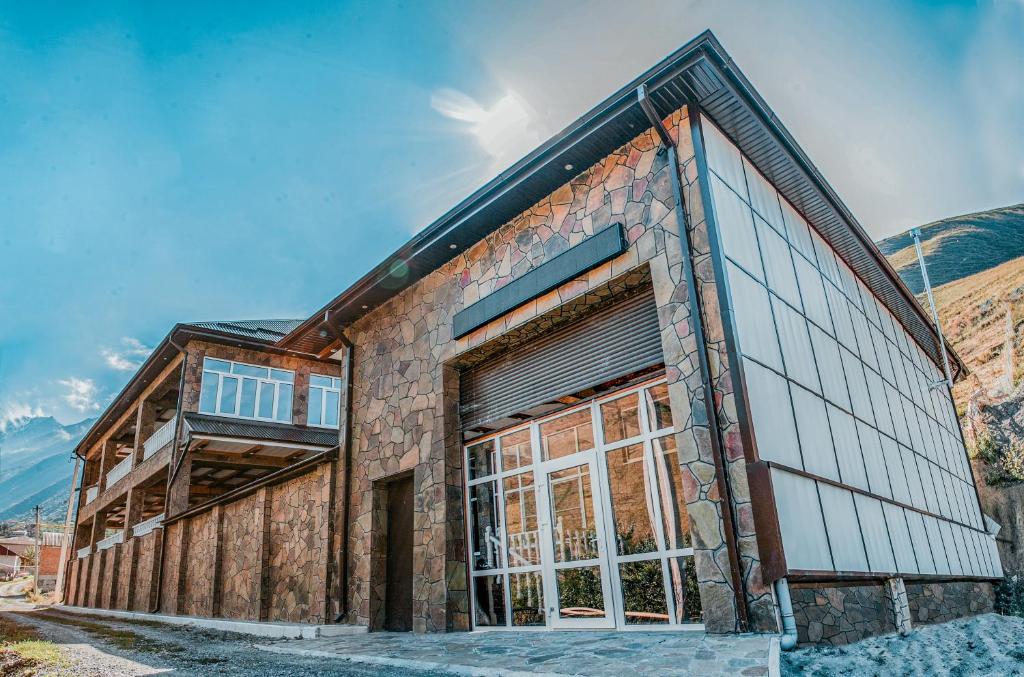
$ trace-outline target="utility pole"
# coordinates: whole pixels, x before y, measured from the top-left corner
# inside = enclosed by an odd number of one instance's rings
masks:
[[[41,540],[40,509],[38,505],[35,508],[35,555],[36,563],[34,576],[33,589],[36,594],[39,595],[39,578],[41,559]]]

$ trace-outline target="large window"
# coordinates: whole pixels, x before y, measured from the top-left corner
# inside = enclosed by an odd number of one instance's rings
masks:
[[[199,408],[201,413],[291,423],[294,372],[286,370],[258,366],[205,357]]]
[[[986,533],[953,404],[940,371],[888,309],[838,255],[717,128],[704,119],[703,126],[713,204],[723,248],[727,280],[759,457],[769,462],[788,568],[793,570],[989,576],[1001,575],[994,539]]]
[[[667,384],[659,381],[626,391],[494,435],[467,446],[468,503],[474,619],[476,627],[700,627],[702,617],[680,467],[669,410]]]
[[[341,378],[325,376],[312,374],[310,377],[308,425],[337,428],[339,423],[339,415]]]

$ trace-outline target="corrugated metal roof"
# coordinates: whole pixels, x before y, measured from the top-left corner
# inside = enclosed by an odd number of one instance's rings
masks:
[[[303,323],[303,319],[266,319],[258,320],[218,321],[188,323],[183,326],[214,330],[238,335],[253,339],[265,341],[269,343],[275,343]]]
[[[336,430],[315,428],[304,426],[227,418],[191,412],[183,415],[188,431],[193,434],[267,441],[284,442],[330,448],[338,445],[339,434]]]
[[[550,140],[468,197],[282,339],[280,344],[316,354],[332,342],[331,332],[320,332],[325,323],[340,327],[351,323],[467,249],[572,178],[574,174],[589,167],[651,126],[637,101],[636,89],[645,84],[659,113],[664,116],[694,101],[740,148],[789,201],[793,203],[871,289],[883,301],[937,364],[942,364],[932,322],[845,205],[710,32],[706,31],[614,94]],[[953,361],[965,372],[961,360],[950,350]]]

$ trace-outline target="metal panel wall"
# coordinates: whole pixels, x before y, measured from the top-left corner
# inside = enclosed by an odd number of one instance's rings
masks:
[[[652,290],[619,302],[463,372],[460,381],[461,417],[462,429],[469,429],[594,386],[610,380],[663,362],[657,311]]]

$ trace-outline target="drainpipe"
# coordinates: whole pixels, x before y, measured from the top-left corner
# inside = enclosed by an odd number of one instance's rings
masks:
[[[339,602],[339,613],[335,620],[336,623],[348,618],[349,553],[350,491],[352,471],[351,467],[352,431],[352,393],[353,359],[354,347],[342,331],[337,331],[337,339],[343,343],[344,376],[345,388],[344,396],[345,410],[344,421],[339,422],[340,452],[344,461],[343,495],[341,497],[342,526],[341,543],[342,547],[339,580],[340,597]]]
[[[778,604],[783,627],[783,631],[780,641],[780,648],[784,651],[789,651],[796,647],[797,641],[797,632],[790,594],[787,578],[780,578],[774,582],[775,597]]]
[[[727,479],[728,469],[721,439],[721,429],[711,382],[711,373],[704,332],[702,310],[694,269],[693,253],[687,227],[679,171],[676,145],[655,110],[648,96],[646,84],[637,88],[638,102],[667,150],[681,246],[685,249],[683,257],[683,268],[691,313],[699,367],[701,372],[704,400],[716,473],[716,484],[721,499],[722,521],[730,568],[731,579],[740,631],[746,631],[748,626],[748,615],[742,576],[739,566],[739,553],[734,525],[732,488]]]

